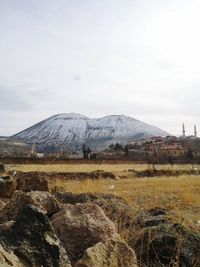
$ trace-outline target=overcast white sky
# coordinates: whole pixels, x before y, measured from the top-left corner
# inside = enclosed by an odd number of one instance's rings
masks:
[[[200,104],[200,4],[199,0],[108,0],[0,0],[0,135],[11,135],[41,120],[58,113],[76,112],[91,117],[99,117],[110,114],[121,114],[128,115],[157,126],[173,134],[180,134],[182,122],[185,122],[187,134],[191,134],[195,122],[200,134]]]

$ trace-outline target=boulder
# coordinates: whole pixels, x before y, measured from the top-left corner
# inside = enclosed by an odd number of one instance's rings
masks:
[[[4,208],[0,216],[0,221],[3,222],[11,220],[15,220],[15,219],[21,211],[25,205],[29,204],[33,204],[38,207],[44,210],[44,211],[49,217],[60,210],[60,205],[56,198],[49,193],[48,192],[38,191],[32,191],[27,193],[21,192],[23,191],[16,190],[13,194],[9,202]]]
[[[134,212],[129,204],[122,198],[118,196],[112,194],[96,193],[86,193],[74,194],[70,192],[56,192],[54,195],[60,202],[65,203],[71,204],[92,202],[100,206],[104,211],[106,215],[109,219],[115,223],[119,230],[120,232],[122,227],[125,228],[130,228],[135,222],[135,217]]]
[[[44,191],[49,191],[48,184],[48,179],[40,174],[39,172],[25,173],[21,172],[17,172],[16,174],[17,184],[17,189],[22,191],[24,192],[28,192],[33,190]]]
[[[137,260],[134,251],[123,241],[118,237],[120,236],[116,236],[104,242],[100,242],[98,243],[92,247],[88,248],[84,253],[83,257],[75,264],[75,267],[129,267],[137,267]]]
[[[92,246],[99,242],[104,241],[112,237],[116,233],[116,229],[114,223],[107,217],[102,209],[98,205],[91,203],[85,203],[83,204],[74,204],[76,205],[66,204],[65,206],[61,211],[52,216],[51,221],[53,227],[57,235],[62,242],[72,262],[73,263],[82,257],[84,252],[87,248]]]
[[[51,266],[60,267],[71,267],[71,265],[65,250],[62,246],[53,229],[46,214],[40,209],[32,205],[25,205],[20,213],[17,217],[15,222],[6,230],[0,230],[0,241],[4,244],[7,249],[13,250],[14,253],[25,266],[38,266],[53,267]]]
[[[152,266],[160,267],[167,266],[179,266],[183,267],[194,266],[200,266],[200,260],[199,256],[200,246],[200,236],[199,232],[190,230],[179,224],[172,223],[165,217],[160,217],[165,215],[158,214],[160,215],[150,216],[155,218],[145,219],[142,224],[140,229],[138,229],[137,234],[133,233],[133,237],[130,236],[128,244],[135,250],[140,266],[145,266],[143,267]]]
[[[16,181],[14,177],[7,175],[3,175],[1,176],[0,177],[0,197],[10,197],[12,194],[16,189]]]
[[[0,164],[0,173],[5,173],[5,168],[3,164],[1,162]]]
[[[60,211],[60,205],[58,201],[54,196],[47,192],[39,191],[32,191],[27,193],[27,196],[30,197],[34,204],[45,210],[48,216],[50,216]]]

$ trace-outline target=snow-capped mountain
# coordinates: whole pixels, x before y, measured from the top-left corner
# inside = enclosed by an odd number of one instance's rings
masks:
[[[91,119],[82,115],[74,113],[67,114],[61,114],[55,115],[34,125],[15,135],[13,137],[31,144],[35,142],[41,151],[58,151],[61,147],[65,150],[76,151],[81,150],[83,144],[85,144],[93,150],[101,150],[109,146],[110,144],[118,142],[128,142],[154,136],[166,136],[168,133],[156,127],[127,116],[121,115],[111,115],[96,119]]]

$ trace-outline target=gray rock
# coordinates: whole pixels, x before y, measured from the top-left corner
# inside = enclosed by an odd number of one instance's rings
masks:
[[[0,242],[4,244],[5,247],[13,251],[18,258],[20,262],[27,266],[31,266],[35,267],[39,266],[52,267],[71,267],[71,265],[65,250],[62,246],[53,229],[46,214],[41,210],[39,208],[32,205],[25,205],[20,213],[17,217],[15,222],[6,230],[1,230],[0,235]]]

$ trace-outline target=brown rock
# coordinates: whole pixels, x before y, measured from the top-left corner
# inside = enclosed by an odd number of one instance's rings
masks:
[[[17,189],[22,191],[24,192],[28,192],[33,190],[44,191],[49,191],[48,184],[48,179],[40,174],[41,173],[36,172],[28,173],[18,172],[16,173],[17,183]]]
[[[137,267],[137,260],[134,251],[123,241],[122,241],[118,235],[117,235],[110,239],[109,239],[105,242],[100,242],[86,250],[82,258],[76,263],[75,267],[129,267]]]
[[[54,194],[55,196],[60,202],[69,204],[86,203],[91,202],[98,205],[99,206],[103,209],[106,215],[109,219],[115,223],[119,230],[120,232],[122,228],[130,228],[135,222],[135,215],[133,210],[129,204],[122,198],[113,194],[97,193],[86,193],[74,194],[70,192],[55,192]]]
[[[15,220],[16,216],[20,213],[22,209],[25,204],[33,204],[38,207],[44,210],[45,213],[49,216],[50,216],[60,210],[60,206],[58,202],[54,196],[47,192],[37,191],[32,191],[27,193],[21,192],[23,191],[16,190],[12,196],[8,204],[3,209],[0,217],[0,221],[3,222],[11,220]]]
[[[12,194],[16,189],[16,181],[12,176],[4,175],[2,176],[0,176],[0,197],[10,197]]]
[[[54,196],[47,192],[39,191],[32,191],[27,193],[27,196],[30,197],[34,204],[35,205],[40,207],[41,208],[45,209],[46,212],[48,216],[50,216],[60,211],[60,205],[56,198]]]
[[[60,239],[63,243],[66,250],[72,262],[76,262],[77,260],[81,258],[84,252],[87,248],[92,246],[99,242],[104,241],[112,237],[116,233],[116,229],[114,223],[107,217],[102,209],[98,205],[90,203],[86,203],[84,204],[78,204],[74,205],[68,204],[58,213],[54,215],[51,220],[52,225],[56,233]]]

